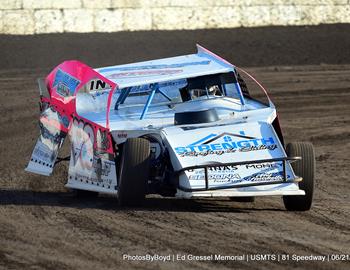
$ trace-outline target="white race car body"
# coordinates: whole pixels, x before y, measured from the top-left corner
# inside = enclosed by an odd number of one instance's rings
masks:
[[[151,175],[148,181],[148,192],[184,198],[199,197],[241,196],[294,195],[305,195],[298,185],[302,178],[294,174],[290,162],[299,157],[287,157],[284,147],[275,107],[268,98],[268,105],[257,101],[244,92],[238,78],[237,68],[216,55],[199,46],[196,54],[125,65],[99,68],[94,70],[77,61],[64,62],[50,73],[45,84],[41,83],[42,114],[40,120],[41,134],[35,147],[26,171],[47,175],[51,174],[55,164],[58,151],[68,133],[71,143],[71,152],[69,166],[67,188],[78,189],[118,195],[120,161],[118,157],[123,144],[130,138],[145,138],[151,142]]]

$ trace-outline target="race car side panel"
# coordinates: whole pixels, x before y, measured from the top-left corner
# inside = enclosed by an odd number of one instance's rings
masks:
[[[50,175],[54,168],[59,149],[62,145],[65,138],[68,133],[72,133],[71,129],[73,126],[76,131],[76,125],[73,125],[73,120],[81,119],[76,111],[76,96],[77,92],[82,91],[86,92],[104,90],[107,88],[112,91],[117,85],[105,78],[88,66],[78,61],[65,61],[54,69],[47,77],[45,83],[41,80],[39,82],[40,94],[41,104],[40,102],[41,114],[39,124],[41,133],[35,147],[30,161],[26,169],[28,171],[44,175]],[[114,155],[113,149],[111,141],[112,139],[106,126],[94,124],[89,122],[95,132],[94,139],[92,144],[94,155],[102,158],[105,155]],[[76,145],[77,141],[85,143],[85,138],[81,141],[73,135],[69,137]],[[95,87],[100,85],[105,85],[102,89]],[[108,141],[108,147],[102,143]],[[110,157],[106,160],[115,160]],[[97,164],[101,160],[97,158]],[[102,171],[103,175],[104,169],[97,169]],[[74,132],[74,134],[79,134],[79,132]],[[102,176],[97,179],[103,179]],[[74,160],[74,156],[70,157]],[[88,173],[85,177],[89,177]],[[116,181],[115,177],[112,178]]]
[[[113,147],[113,141],[109,130],[86,119],[74,115],[69,133],[69,137],[71,141],[71,156],[69,166],[67,187],[72,188],[89,190],[99,192],[112,193],[116,193],[117,187],[117,180],[115,158]]]

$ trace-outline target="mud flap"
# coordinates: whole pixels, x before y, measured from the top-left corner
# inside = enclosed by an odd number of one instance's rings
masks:
[[[52,107],[48,107],[42,111],[39,122],[40,134],[35,146],[30,160],[28,165],[25,170],[31,172],[47,176],[51,175],[57,158],[58,152],[63,143],[68,131],[69,122],[70,122],[67,116],[63,115],[57,111]]]

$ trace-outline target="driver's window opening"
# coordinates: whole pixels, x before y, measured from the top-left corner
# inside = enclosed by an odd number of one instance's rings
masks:
[[[135,86],[123,88],[116,91],[114,99],[115,108],[117,111],[120,105],[143,105],[147,103],[149,95],[153,95],[150,106],[168,103],[172,104],[190,101],[208,99],[227,96],[228,97],[238,99],[244,104],[243,97],[248,97],[249,93],[246,85],[241,77],[233,72],[201,76],[197,77],[164,82],[146,85]],[[156,92],[152,94],[155,86],[157,86]]]
[[[166,105],[172,107],[178,103],[200,100],[207,100],[215,98],[226,97],[235,99],[243,105],[245,105],[244,98],[249,97],[249,92],[246,84],[242,78],[238,73],[229,72],[227,73],[223,73],[176,80],[145,85],[128,87],[118,90],[113,98],[113,102],[115,110],[118,110],[120,106],[142,106],[146,105],[146,112],[149,106],[150,107]]]
[[[210,86],[205,86],[204,89],[194,88],[196,89],[188,89],[186,86],[184,89],[180,89],[182,100],[183,102],[191,100],[202,99],[204,96],[207,100],[208,99],[215,97],[222,97],[224,96],[224,92],[221,85],[214,85]]]
[[[252,100],[256,101],[266,106],[269,106],[269,100],[267,96],[262,90],[260,86],[249,76],[243,72],[240,71],[239,73],[237,72],[238,76],[237,77],[237,82],[238,80],[243,95],[245,99],[248,98]]]

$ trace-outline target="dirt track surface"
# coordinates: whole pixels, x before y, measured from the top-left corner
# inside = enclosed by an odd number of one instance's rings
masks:
[[[102,197],[90,201],[77,199],[63,188],[67,167],[63,164],[58,166],[53,177],[47,178],[23,172],[38,134],[37,119],[37,91],[34,79],[47,71],[30,69],[0,71],[1,111],[1,125],[0,202],[0,267],[15,269],[116,269],[128,267],[143,269],[186,269],[223,269],[248,267],[252,269],[279,269],[282,265],[301,268],[336,269],[349,269],[350,262],[279,262],[269,261],[257,262],[235,261],[207,262],[203,261],[167,262],[131,262],[122,259],[123,254],[137,255],[150,254],[190,254],[199,255],[218,254],[225,255],[258,254],[291,254],[307,255],[350,254],[350,235],[349,231],[350,209],[349,157],[350,143],[350,91],[349,87],[350,65],[329,66],[300,66],[290,67],[248,68],[270,91],[275,102],[279,109],[281,122],[287,141],[312,141],[316,147],[317,165],[317,180],[314,204],[311,211],[295,213],[285,211],[280,198],[259,198],[253,203],[239,203],[226,200],[195,200],[191,201],[161,198],[150,198],[143,209],[119,209],[114,198]]]
[[[137,255],[152,254],[234,255],[251,254],[284,254],[313,255],[350,254],[350,184],[349,180],[350,168],[350,64],[350,40],[349,25],[325,25],[316,27],[270,28],[158,32],[141,32],[110,34],[92,34],[45,35],[24,37],[14,36],[0,36],[0,112],[1,118],[0,141],[0,269],[162,269],[230,269],[234,268],[265,269],[280,269],[281,265],[291,268],[326,269],[350,269],[350,262],[279,262],[215,261],[153,262],[135,262],[123,260],[123,254]],[[149,198],[142,209],[119,209],[114,198],[102,197],[92,200],[79,200],[64,188],[67,167],[64,163],[58,165],[52,177],[48,178],[23,172],[38,135],[38,95],[36,78],[47,74],[52,67],[64,59],[77,58],[93,66],[99,66],[190,53],[194,52],[194,45],[197,41],[214,50],[239,66],[261,66],[257,68],[248,68],[270,91],[278,109],[283,130],[287,141],[311,141],[315,145],[317,161],[317,180],[314,204],[311,211],[302,213],[285,212],[281,198],[259,198],[253,203],[239,203],[226,200],[180,200],[165,198]]]

